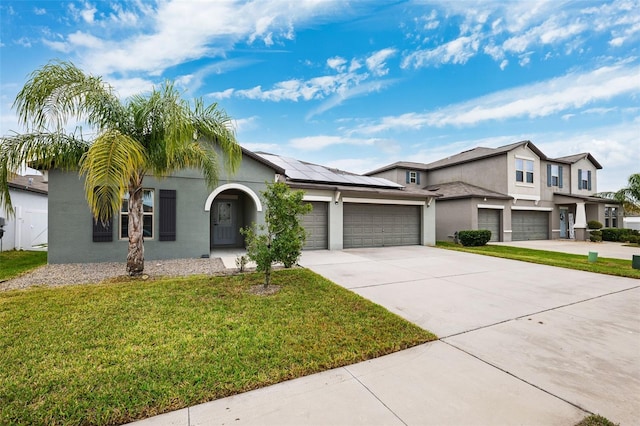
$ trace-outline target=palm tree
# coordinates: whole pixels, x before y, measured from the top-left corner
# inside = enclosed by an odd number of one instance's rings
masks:
[[[3,137],[0,147],[0,204],[4,203],[8,215],[13,211],[7,183],[22,164],[35,162],[42,169],[76,170],[84,177],[86,198],[95,220],[106,223],[119,212],[123,198],[128,192],[128,239],[127,272],[134,277],[144,271],[143,218],[143,179],[148,173],[161,178],[183,168],[194,168],[201,171],[207,184],[212,188],[216,185],[219,171],[217,148],[225,158],[225,167],[229,173],[236,171],[241,159],[241,149],[236,140],[230,117],[215,104],[205,105],[202,99],[196,99],[192,105],[183,99],[171,83],[167,82],[159,89],[121,101],[110,86],[99,77],[88,75],[70,62],[52,61],[32,73],[14,102],[20,123],[26,127],[26,133]],[[85,138],[80,127],[71,132],[65,129],[72,121],[86,123],[96,130],[93,137]]]
[[[622,204],[625,214],[636,214],[640,213],[640,173],[634,173],[628,179],[628,187],[619,190],[615,192],[602,192],[595,195],[600,197],[614,200]]]

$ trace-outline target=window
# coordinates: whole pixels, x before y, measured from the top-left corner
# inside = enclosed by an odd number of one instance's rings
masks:
[[[563,172],[563,167],[558,165],[547,164],[547,187],[556,186],[562,189],[563,185],[563,180],[562,176]]]
[[[409,184],[411,183],[416,184],[420,184],[420,173],[416,171],[407,171],[406,174],[406,183]]]
[[[143,235],[145,239],[153,239],[154,206],[154,194],[153,190],[145,189],[143,191]],[[127,193],[122,203],[120,217],[121,215],[120,226],[120,239],[128,239],[128,233],[129,207],[128,205],[129,194]]]
[[[591,172],[590,170],[586,170],[578,169],[578,181],[579,189],[588,190],[590,191],[592,189],[591,178]]]
[[[617,228],[617,208],[615,207],[605,207],[605,228]]]
[[[525,183],[534,184],[534,163],[532,160],[528,160],[516,158],[516,181]]]

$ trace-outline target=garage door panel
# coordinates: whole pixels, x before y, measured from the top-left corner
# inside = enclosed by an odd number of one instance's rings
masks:
[[[328,249],[328,203],[324,202],[310,202],[313,208],[313,211],[303,216],[302,224],[308,233],[304,248],[305,250],[324,249]]]
[[[512,211],[512,240],[515,241],[538,240],[544,240],[549,238],[549,212],[543,211]]]
[[[495,242],[500,240],[501,227],[500,226],[500,217],[501,211],[497,209],[478,209],[478,229],[486,229],[491,231],[491,237],[490,241]]]
[[[344,235],[343,244],[344,248],[416,245],[420,243],[420,206],[363,204],[344,203]]]

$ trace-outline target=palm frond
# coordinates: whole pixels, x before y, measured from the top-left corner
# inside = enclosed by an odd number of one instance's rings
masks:
[[[103,222],[107,221],[117,213],[124,195],[132,181],[141,182],[146,162],[146,158],[144,148],[138,141],[116,130],[112,130],[101,134],[91,146],[82,159],[80,173],[85,175],[85,191],[88,203],[95,218]]]
[[[238,170],[242,157],[242,153],[241,148],[235,137],[235,131],[232,120],[224,110],[220,109],[216,103],[206,106],[201,98],[194,100],[194,105],[192,119],[198,136],[219,146],[225,156],[225,166],[227,171],[232,173]]]
[[[0,205],[4,205],[5,210],[9,217],[13,216],[13,208],[8,187],[8,182],[15,177],[15,172],[27,163],[35,167],[48,170],[55,167],[64,170],[79,170],[81,158],[89,148],[89,144],[80,138],[60,132],[48,133],[34,132],[36,133],[17,134],[10,136],[3,137],[0,146]]]
[[[85,120],[90,124],[96,126],[101,130],[112,125],[120,120],[123,114],[123,110],[118,98],[114,94],[111,87],[102,81],[100,77],[91,76],[86,74],[70,62],[58,61],[52,61],[32,73],[27,82],[18,94],[12,106],[17,110],[19,121],[30,131],[42,132],[46,129],[51,129],[55,132],[61,131],[69,120],[74,118],[81,122]]]
[[[192,168],[201,171],[208,186],[212,188],[216,186],[219,178],[218,159],[216,151],[212,148],[193,141],[192,143],[184,144],[176,149],[174,155],[174,159],[170,166],[164,170],[168,175],[175,171],[187,168]]]

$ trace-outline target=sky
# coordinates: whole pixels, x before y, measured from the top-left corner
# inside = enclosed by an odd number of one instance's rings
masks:
[[[55,59],[70,61],[112,85],[122,99],[148,91],[170,79],[187,99],[201,98],[207,103],[216,103],[234,119],[237,140],[245,147],[362,174],[395,161],[431,162],[478,146],[495,147],[530,139],[546,155],[553,158],[589,151],[604,168],[598,172],[598,191],[614,191],[627,186],[629,175],[640,172],[640,0],[588,1],[473,1],[260,0],[64,1],[1,1],[0,6],[0,135],[22,131],[11,105],[32,71]]]

